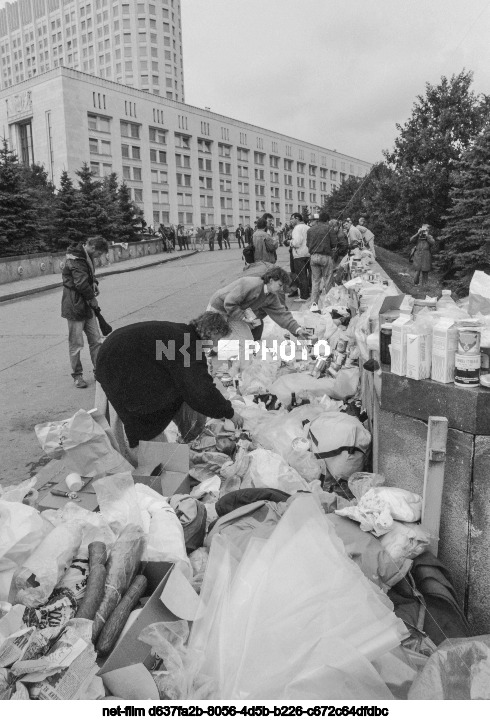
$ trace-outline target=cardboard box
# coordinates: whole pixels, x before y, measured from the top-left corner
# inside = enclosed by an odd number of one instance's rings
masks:
[[[453,319],[448,318],[444,318],[433,327],[432,346],[432,361],[431,376],[432,380],[444,383],[452,383],[454,380],[455,368],[455,358],[457,346],[458,332]]]
[[[63,460],[53,460],[44,467],[36,474],[37,482],[35,487],[39,494],[37,505],[41,511],[47,509],[56,509],[63,508],[71,499],[52,495],[51,490],[59,490],[65,492],[69,490],[65,483],[65,479],[68,474],[72,472],[69,468],[65,466]],[[82,490],[76,493],[80,500],[77,505],[89,511],[95,511],[98,507],[98,502],[92,484],[95,478],[82,478],[86,483]]]
[[[391,372],[396,375],[402,376],[406,376],[407,372],[407,346],[406,339],[408,334],[412,327],[411,317],[407,315],[401,315],[392,322],[392,331],[390,355],[391,355]]]
[[[159,694],[149,670],[153,665],[155,660],[151,652],[151,646],[137,639],[142,631],[150,624],[183,620],[191,621],[195,618],[199,603],[199,597],[187,580],[173,565],[167,563],[165,575],[133,623],[108,657],[98,673],[107,689],[116,697],[127,699],[159,699]]]
[[[398,318],[401,314],[400,308],[405,297],[405,294],[398,294],[400,295],[388,296],[383,300],[379,313],[379,327],[385,323],[391,323]]]
[[[184,444],[141,441],[138,448],[138,465],[133,474],[134,480],[153,488],[166,497],[179,493],[188,494],[190,490],[189,461],[189,446]],[[151,474],[161,463],[161,471],[159,476],[151,476]]]
[[[420,380],[430,378],[432,353],[431,343],[432,335],[431,331],[421,333],[408,333],[406,337],[406,377],[416,380]]]

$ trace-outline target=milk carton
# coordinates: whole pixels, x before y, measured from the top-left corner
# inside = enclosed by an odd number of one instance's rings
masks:
[[[406,337],[413,324],[409,315],[401,315],[393,321],[392,326],[391,349],[391,373],[401,376],[405,376],[407,367],[407,352]]]
[[[455,368],[455,357],[457,346],[458,332],[453,319],[449,318],[443,318],[433,327],[432,350],[432,363],[431,376],[432,380],[444,383],[452,383],[454,380]]]
[[[420,380],[430,378],[431,372],[432,348],[432,332],[429,330],[424,330],[406,334],[406,377],[416,380]]]

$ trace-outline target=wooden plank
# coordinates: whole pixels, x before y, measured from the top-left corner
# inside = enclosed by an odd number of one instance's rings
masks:
[[[427,438],[423,494],[422,521],[423,526],[433,536],[428,549],[436,556],[438,555],[439,533],[445,466],[448,425],[448,419],[444,417],[429,416]]]

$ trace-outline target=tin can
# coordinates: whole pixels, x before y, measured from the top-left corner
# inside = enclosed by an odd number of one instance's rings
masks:
[[[318,378],[324,373],[327,368],[327,363],[325,358],[319,358],[316,362],[312,370],[311,375],[314,377]]]
[[[333,357],[333,363],[338,365],[340,367],[339,368],[344,364],[347,357],[347,354],[339,351],[338,350],[334,352]]]
[[[458,342],[457,353],[461,355],[465,355],[480,356],[480,346],[481,332],[479,328],[465,327],[458,327]]]
[[[222,385],[226,388],[234,386],[233,379],[230,375],[226,374],[225,374],[220,378]]]
[[[348,340],[344,339],[339,339],[337,343],[336,350],[337,351],[341,353],[345,353],[347,350],[348,344]]]
[[[455,366],[454,385],[462,387],[478,387],[480,379],[481,355],[464,354],[455,353]]]

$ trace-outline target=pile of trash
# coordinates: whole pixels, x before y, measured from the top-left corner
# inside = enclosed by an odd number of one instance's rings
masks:
[[[426,550],[431,539],[421,524],[422,497],[387,484],[382,476],[369,472],[371,437],[361,403],[359,363],[366,355],[367,315],[391,291],[373,275],[371,293],[360,293],[363,309],[359,314],[359,296],[340,286],[321,299],[321,313],[298,312],[302,326],[312,328],[313,342],[287,361],[258,354],[244,364],[232,358],[218,367],[216,383],[245,420],[241,431],[228,421],[209,420],[203,432],[188,448],[189,468],[166,465],[146,474],[131,467],[93,416],[82,410],[70,419],[40,425],[35,429],[44,449],[62,458],[68,470],[92,481],[93,511],[67,496],[61,507],[42,510],[31,505],[34,481],[0,491],[0,699],[324,699],[428,698],[436,686],[441,698],[450,698],[454,688],[464,698],[488,698],[488,637],[459,641],[466,660],[455,670],[453,650],[428,631],[419,608],[430,608],[431,590],[424,595],[413,586],[418,564],[435,565],[442,576],[447,608],[452,608],[453,635],[470,636],[446,572]],[[268,320],[264,330],[264,341],[284,341],[284,332]],[[167,459],[177,457],[182,444],[146,444],[166,447]],[[323,354],[315,344],[322,339],[329,345]],[[458,684],[446,680],[458,674]]]

